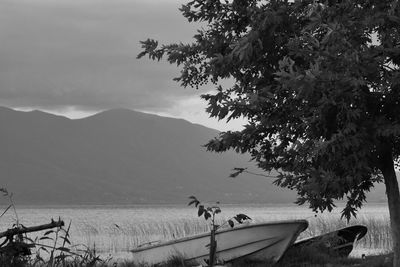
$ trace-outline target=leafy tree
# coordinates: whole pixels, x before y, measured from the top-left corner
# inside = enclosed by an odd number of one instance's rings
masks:
[[[396,0],[315,0],[295,1],[273,0],[266,1],[248,0],[193,0],[181,7],[181,13],[191,22],[200,22],[203,26],[194,37],[193,43],[160,45],[154,40],[142,41],[143,51],[138,57],[147,55],[152,59],[160,60],[164,55],[169,62],[181,66],[181,75],[174,79],[184,86],[199,87],[207,83],[215,83],[216,91],[201,97],[209,102],[207,110],[211,117],[228,120],[243,117],[249,121],[242,131],[224,132],[206,145],[209,150],[220,152],[232,149],[242,153],[250,153],[254,161],[265,171],[280,170],[275,184],[295,190],[299,193],[298,204],[308,203],[314,211],[332,210],[335,199],[345,199],[347,203],[342,214],[348,219],[356,213],[366,199],[365,193],[373,187],[373,183],[383,181],[386,186],[395,251],[394,266],[400,266],[400,198],[394,163],[399,159],[400,151],[400,6]],[[228,79],[235,82],[232,87],[223,87],[221,81]]]

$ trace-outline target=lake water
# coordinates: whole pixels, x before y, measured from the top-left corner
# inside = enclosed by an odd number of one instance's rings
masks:
[[[127,257],[126,251],[144,243],[160,240],[166,240],[185,236],[209,230],[209,224],[204,219],[197,216],[197,209],[183,205],[166,205],[162,206],[146,205],[132,205],[130,206],[100,206],[36,207],[17,206],[17,211],[19,222],[26,226],[46,224],[52,219],[56,220],[60,217],[68,225],[71,221],[71,241],[75,244],[83,244],[96,249],[96,251],[104,255],[110,254],[114,257]],[[222,212],[219,217],[220,222],[241,212],[252,218],[254,222],[260,222],[291,219],[307,219],[311,225],[300,237],[305,237],[340,228],[346,226],[346,222],[340,219],[340,207],[333,212],[320,214],[315,217],[313,212],[305,207],[301,207],[294,205],[274,205],[256,204],[246,205],[221,205]],[[366,224],[370,229],[371,236],[353,251],[353,255],[390,249],[389,230],[389,218],[387,206],[383,204],[369,204],[360,211],[357,219],[350,220],[350,224]],[[0,231],[4,231],[12,226],[17,219],[11,208],[0,220]],[[2,207],[0,214],[6,208]]]

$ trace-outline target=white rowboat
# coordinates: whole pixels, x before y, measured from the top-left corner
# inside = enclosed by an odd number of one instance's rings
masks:
[[[240,258],[246,257],[246,259],[263,260],[273,262],[278,261],[287,249],[296,239],[299,234],[307,228],[308,224],[307,220],[292,220],[288,221],[279,221],[275,222],[254,224],[217,231],[216,236],[217,247],[216,254],[218,261],[227,262]],[[204,233],[170,241],[135,249],[131,251],[135,262],[139,263],[156,264],[168,261],[175,256],[183,259],[187,261],[203,264],[208,260],[209,254],[210,233]]]

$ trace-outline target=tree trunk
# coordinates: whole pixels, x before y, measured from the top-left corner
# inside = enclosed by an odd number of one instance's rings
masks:
[[[400,199],[399,188],[396,175],[394,168],[394,164],[392,155],[391,150],[387,150],[385,154],[381,153],[381,162],[382,164],[381,169],[384,179],[388,201],[389,212],[390,216],[391,227],[393,243],[393,250],[394,254],[393,265],[395,267],[400,267]]]

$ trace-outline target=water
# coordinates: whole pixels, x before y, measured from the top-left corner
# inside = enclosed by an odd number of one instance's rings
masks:
[[[60,218],[68,225],[71,221],[71,241],[75,244],[83,244],[91,248],[95,247],[97,252],[103,255],[111,254],[115,257],[126,257],[129,250],[141,244],[159,240],[166,240],[185,236],[209,230],[209,223],[197,216],[197,209],[183,205],[167,205],[163,206],[143,205],[132,205],[130,206],[89,206],[49,207],[17,207],[19,222],[26,226],[46,224],[52,219],[56,220]],[[331,213],[319,214],[316,218],[314,213],[307,208],[289,204],[285,205],[271,205],[260,204],[256,205],[221,205],[222,212],[219,217],[219,223],[239,213],[244,213],[252,218],[254,222],[260,222],[291,219],[307,219],[310,224],[309,228],[303,233],[301,237],[311,236],[342,227],[346,225],[345,221],[340,221],[340,208]],[[354,250],[353,255],[368,254],[389,249],[391,243],[386,241],[385,232],[381,237],[382,225],[389,223],[387,206],[383,204],[370,204],[361,210],[357,220],[351,220],[352,224],[358,223],[367,224],[371,222],[370,233],[377,232],[370,237],[359,247]],[[15,223],[17,217],[10,209],[0,220],[0,231],[4,231]],[[29,237],[41,236],[44,232],[33,234]],[[5,207],[1,209],[1,214]]]

